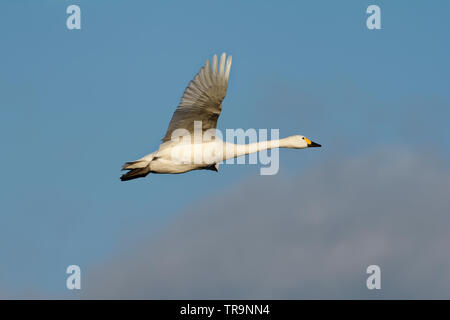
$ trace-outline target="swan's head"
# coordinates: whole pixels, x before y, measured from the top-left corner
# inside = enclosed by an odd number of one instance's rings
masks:
[[[317,143],[313,142],[304,136],[300,135],[297,135],[286,138],[287,147],[290,148],[296,148],[296,149],[312,147],[321,147],[321,145]]]

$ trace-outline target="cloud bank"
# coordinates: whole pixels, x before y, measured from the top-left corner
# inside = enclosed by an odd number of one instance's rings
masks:
[[[86,271],[82,298],[222,299],[271,299],[430,298],[450,298],[450,233],[450,169],[448,161],[426,152],[383,150],[361,156],[320,163],[291,178],[259,176],[238,186],[231,191],[205,200],[183,213],[157,237],[138,243],[101,265]],[[366,267],[373,264],[381,266],[381,290],[368,290],[366,286]]]

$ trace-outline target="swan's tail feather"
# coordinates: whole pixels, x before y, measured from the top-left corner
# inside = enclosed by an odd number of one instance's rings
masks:
[[[140,178],[146,177],[150,171],[150,166],[146,166],[148,167],[133,169],[128,172],[124,174],[120,177],[121,181],[126,181],[135,179]]]
[[[122,170],[129,170],[143,168],[147,167],[149,163],[149,161],[145,160],[137,160],[135,161],[127,162],[122,166]]]
[[[119,178],[123,181],[127,181],[130,180],[147,176],[150,171],[150,164],[151,160],[145,159],[140,159],[135,161],[127,162],[123,165],[122,170],[128,170],[130,171],[124,174]]]

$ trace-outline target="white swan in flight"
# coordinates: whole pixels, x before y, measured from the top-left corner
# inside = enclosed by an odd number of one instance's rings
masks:
[[[125,163],[121,170],[130,170],[121,176],[122,181],[130,180],[147,176],[150,173],[182,173],[194,170],[204,169],[218,171],[219,163],[225,160],[273,148],[287,148],[300,149],[310,147],[320,147],[321,145],[313,142],[301,135],[292,136],[282,139],[246,144],[235,144],[224,142],[216,137],[206,134],[216,130],[216,124],[222,108],[222,102],[226,94],[232,59],[230,55],[227,60],[224,52],[218,64],[217,54],[213,56],[212,67],[208,60],[185,90],[178,107],[174,113],[166,133],[158,150],[135,161]],[[200,139],[196,138],[196,133],[200,133]]]

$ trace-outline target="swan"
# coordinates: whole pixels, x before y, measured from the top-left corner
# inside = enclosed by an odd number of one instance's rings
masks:
[[[225,142],[213,135],[207,133],[215,132],[217,121],[221,112],[222,106],[227,90],[232,58],[223,53],[219,63],[217,55],[213,57],[211,66],[208,59],[205,64],[187,87],[176,110],[173,115],[161,144],[157,150],[135,161],[127,162],[123,165],[122,170],[129,170],[119,178],[124,181],[145,177],[150,173],[156,173],[175,174],[202,169],[218,171],[219,164],[225,160],[273,148],[281,148],[300,149],[312,147],[321,147],[321,145],[310,140],[302,135],[296,135],[285,138],[246,144],[236,144]]]

